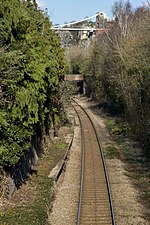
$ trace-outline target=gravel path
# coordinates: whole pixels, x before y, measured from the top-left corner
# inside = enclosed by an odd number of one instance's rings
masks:
[[[61,176],[55,188],[55,199],[53,204],[52,209],[49,215],[49,224],[52,225],[76,225],[79,194],[80,179],[81,163],[81,137],[79,123],[76,117],[76,125],[74,132],[74,139],[69,155],[69,159],[66,166],[66,172],[62,175]]]

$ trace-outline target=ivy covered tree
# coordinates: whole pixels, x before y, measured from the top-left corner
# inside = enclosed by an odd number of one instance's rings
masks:
[[[59,37],[54,32],[50,30],[51,26],[48,15],[37,8],[36,1],[12,0],[1,0],[0,3],[0,83],[0,156],[0,165],[9,167],[15,165],[31,144],[31,140],[34,134],[38,132],[48,132],[48,128],[51,122],[55,122],[53,118],[59,115],[60,102],[59,87],[65,71],[65,59],[63,50],[62,50]]]

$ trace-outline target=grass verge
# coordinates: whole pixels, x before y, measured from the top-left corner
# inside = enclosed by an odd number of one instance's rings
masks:
[[[120,158],[120,153],[116,147],[112,145],[108,145],[110,146],[107,146],[105,152],[106,150],[106,157],[110,159],[117,158],[117,159]]]
[[[48,208],[50,202],[53,198],[53,193],[52,189],[53,185],[53,179],[47,177],[50,171],[64,156],[66,152],[67,146],[64,140],[55,139],[52,144],[48,139],[46,146],[43,156],[39,160],[34,170],[36,173],[30,177],[26,183],[17,191],[15,193],[10,200],[8,200],[3,209],[0,213],[0,224],[3,225],[46,225],[48,224],[47,220],[47,216]]]
[[[133,184],[139,192],[140,196],[140,197],[139,201],[146,206],[146,208],[150,206],[150,172],[149,174],[150,169],[150,165],[148,160],[141,147],[137,141],[135,141],[134,136],[130,127],[129,124],[125,123],[120,119],[116,118],[107,117],[106,119],[105,117],[105,123],[113,141],[117,144],[118,148],[117,150],[114,146],[108,146],[106,149],[106,157],[111,159],[114,158],[119,158],[123,161],[125,162],[125,166],[126,168],[127,174],[132,180]],[[148,216],[150,219],[150,214]]]

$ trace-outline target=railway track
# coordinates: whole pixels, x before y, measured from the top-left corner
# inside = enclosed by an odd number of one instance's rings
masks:
[[[82,171],[80,185],[80,196],[78,208],[78,212],[77,225],[115,225],[114,215],[111,196],[106,168],[104,158],[102,151],[96,131],[92,122],[86,111],[74,100],[73,100],[72,104],[78,116],[80,123],[81,127],[82,143]]]

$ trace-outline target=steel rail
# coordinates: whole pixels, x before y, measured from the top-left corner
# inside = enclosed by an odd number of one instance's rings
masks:
[[[110,186],[109,182],[108,175],[106,167],[106,163],[104,158],[104,154],[103,153],[102,148],[99,137],[97,133],[97,131],[91,118],[87,112],[78,102],[73,99],[71,100],[74,101],[85,113],[89,119],[91,123],[95,133],[97,141],[99,146],[100,152],[102,159],[104,171],[105,176],[106,180],[108,194],[110,206],[111,216],[112,221],[112,225],[115,225],[115,219],[113,206],[111,193]],[[80,223],[80,217],[81,205],[82,195],[82,191],[80,194],[80,199],[78,209],[78,214],[79,212],[78,216],[77,225],[81,224]],[[82,174],[81,176],[85,175],[84,174],[84,170],[83,172],[82,170]],[[83,186],[83,177],[82,177],[82,181],[81,183]],[[78,117],[80,121],[81,124],[81,118],[80,120],[79,115]],[[80,190],[84,188],[82,187],[80,187]],[[76,110],[75,110],[77,114],[78,116],[78,114]],[[83,171],[83,165],[84,166],[83,164],[82,168]],[[83,158],[83,155],[82,156]]]
[[[79,225],[80,223],[81,207],[82,197],[83,189],[83,185],[84,169],[84,162],[85,164],[84,159],[84,153],[85,145],[84,136],[83,129],[80,117],[79,116],[77,111],[73,105],[72,105],[78,117],[81,129],[81,140],[82,146],[81,144],[82,148],[82,154],[81,165],[81,169],[80,184],[80,193],[79,197],[78,210],[77,221],[76,225]]]

